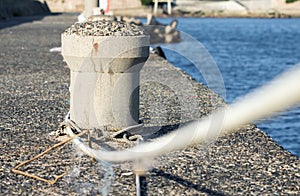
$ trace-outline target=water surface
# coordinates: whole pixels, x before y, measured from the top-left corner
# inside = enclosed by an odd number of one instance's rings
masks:
[[[230,19],[200,18],[176,18],[179,22],[178,29],[187,33],[203,44],[215,61],[220,71],[224,81],[226,92],[224,99],[231,104],[235,99],[248,93],[252,90],[264,84],[285,70],[300,62],[300,19],[246,19],[242,18]],[[270,119],[257,122],[256,123],[260,129],[266,132],[276,141],[285,148],[300,157],[300,107],[298,107],[282,113],[278,116]],[[205,84],[206,82],[190,61],[174,52],[170,51],[166,51],[167,57],[171,63],[187,72],[200,82]],[[171,22],[171,18],[164,19],[162,17],[159,21],[163,23]],[[193,45],[188,49],[191,55],[195,55],[193,49]]]

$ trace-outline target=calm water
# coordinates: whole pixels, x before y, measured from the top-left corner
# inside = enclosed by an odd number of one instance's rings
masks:
[[[285,70],[299,63],[300,63],[300,19],[214,19],[192,18],[178,18],[179,24],[178,29],[187,33],[203,44],[217,64],[223,78],[226,90],[226,96],[222,96],[229,104],[237,98],[264,84]],[[300,106],[289,111],[285,112],[274,118],[257,122],[256,123],[260,129],[266,132],[276,141],[285,148],[300,157]],[[178,67],[186,71],[201,83],[206,83],[201,75],[187,59],[170,50],[166,50],[168,60]],[[167,23],[172,19],[159,19],[160,22]],[[186,49],[193,55],[193,45]]]

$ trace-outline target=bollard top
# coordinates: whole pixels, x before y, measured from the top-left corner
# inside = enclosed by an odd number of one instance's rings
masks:
[[[134,24],[130,24],[125,22],[117,21],[101,20],[97,20],[99,21],[89,21],[81,23],[76,23],[74,24],[63,32],[63,34],[68,35],[88,36],[137,36],[146,35],[146,34],[143,28]]]

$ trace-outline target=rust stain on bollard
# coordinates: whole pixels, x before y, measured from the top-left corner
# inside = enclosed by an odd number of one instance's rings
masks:
[[[95,48],[96,54],[98,51],[98,43],[94,43],[93,46],[94,50]]]

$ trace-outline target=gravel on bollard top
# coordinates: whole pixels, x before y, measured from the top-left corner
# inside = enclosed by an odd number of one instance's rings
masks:
[[[90,21],[82,23],[76,23],[64,31],[64,34],[71,35],[71,34],[75,34],[81,36],[135,36],[144,35],[146,34],[144,30],[140,27],[136,25],[123,22],[119,21],[112,21],[100,20],[98,21]]]

